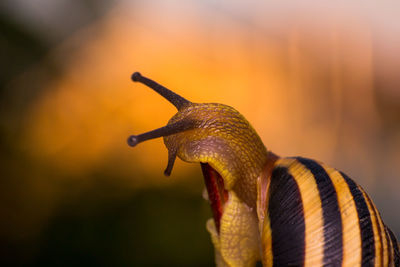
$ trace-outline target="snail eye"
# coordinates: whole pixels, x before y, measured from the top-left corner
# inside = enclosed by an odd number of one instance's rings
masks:
[[[142,142],[148,140],[171,135],[188,130],[194,128],[195,122],[189,119],[182,119],[182,120],[172,123],[160,128],[144,133],[137,135],[132,135],[128,137],[127,142],[129,146],[133,147]],[[132,81],[141,83],[147,86],[157,92],[175,106],[179,111],[185,107],[191,104],[191,102],[180,96],[172,91],[152,80],[148,78],[143,76],[138,72],[134,72],[131,77]],[[171,148],[168,152],[168,164],[164,172],[167,177],[171,174],[176,157],[176,148]]]
[[[180,110],[191,103],[191,102],[163,86],[152,80],[148,78],[143,76],[138,72],[134,72],[131,77],[132,81],[137,82],[139,82],[147,86],[152,89],[158,93],[166,99],[178,109],[178,111]]]

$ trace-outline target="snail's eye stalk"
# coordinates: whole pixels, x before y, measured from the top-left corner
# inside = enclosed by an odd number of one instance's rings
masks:
[[[129,146],[133,147],[140,143],[144,141],[161,137],[167,136],[188,130],[193,129],[195,125],[195,121],[186,119],[184,119],[165,126],[145,133],[137,135],[133,135],[129,136],[127,142]]]
[[[195,121],[187,119],[182,119],[182,120],[169,124],[164,127],[160,128],[138,135],[132,135],[128,137],[127,142],[129,146],[133,147],[142,142],[148,140],[160,137],[164,137],[181,132],[188,130],[193,129],[195,125]],[[142,76],[138,71],[132,74],[131,78],[133,81],[142,83],[149,87],[158,93],[166,99],[176,107],[179,111],[191,104],[191,102],[182,97],[161,85],[154,81],[146,77]],[[168,164],[166,169],[164,173],[166,176],[170,176],[176,157],[176,148],[168,150]]]
[[[140,143],[144,141],[161,137],[167,136],[189,130],[194,128],[196,122],[188,119],[184,119],[165,126],[145,133],[137,135],[132,135],[128,137],[127,142],[129,146],[133,147]],[[168,164],[166,169],[164,173],[166,176],[170,176],[176,156],[176,151],[169,149],[168,154]]]
[[[152,89],[158,93],[166,99],[171,103],[179,110],[192,103],[191,102],[182,97],[163,86],[152,80],[146,77],[142,76],[139,72],[134,72],[131,77],[132,81],[139,82],[144,84]]]
[[[168,153],[168,163],[166,169],[165,168],[164,175],[166,176],[170,176],[170,175],[172,171],[173,167],[176,157],[176,151],[174,150],[169,150]]]

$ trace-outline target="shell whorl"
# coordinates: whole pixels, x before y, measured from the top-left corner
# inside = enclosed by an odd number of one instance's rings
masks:
[[[313,160],[298,157],[296,158],[284,158],[277,161],[270,177],[266,214],[262,229],[263,261],[266,266],[285,266],[289,265],[308,266],[394,266],[399,260],[394,236],[383,222],[373,203],[363,189],[343,173]]]

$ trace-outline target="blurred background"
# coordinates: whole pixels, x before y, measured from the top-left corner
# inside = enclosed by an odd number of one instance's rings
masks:
[[[198,164],[186,164],[178,160],[169,179],[162,175],[167,163],[167,152],[161,139],[144,143],[133,149],[126,145],[126,137],[163,126],[176,111],[174,107],[148,88],[130,81],[130,74],[137,70],[194,102],[218,102],[232,105],[250,121],[269,149],[282,156],[300,155],[320,160],[345,172],[365,188],[375,202],[387,225],[400,237],[400,72],[400,6],[399,2],[349,1],[322,2],[312,1],[204,1],[34,0],[1,0],[0,5],[0,51],[1,55],[0,90],[0,259],[3,264],[28,265],[114,265],[142,265],[205,266],[213,264],[213,250],[204,224],[211,215],[207,202],[202,199],[203,181]]]

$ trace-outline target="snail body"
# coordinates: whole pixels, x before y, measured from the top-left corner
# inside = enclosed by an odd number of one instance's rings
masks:
[[[222,104],[210,103],[200,104],[191,102],[138,73],[134,73],[131,78],[147,85],[163,96],[178,108],[178,112],[170,120],[166,126],[140,135],[133,135],[128,138],[128,144],[132,146],[149,139],[163,137],[168,151],[168,165],[164,173],[170,175],[176,156],[187,162],[200,162],[208,195],[214,218],[209,219],[206,226],[215,249],[215,259],[217,266],[253,266],[260,260],[264,266],[400,266],[399,245],[393,233],[384,223],[374,204],[364,190],[345,174],[320,162],[300,157],[282,158],[267,150],[260,138],[248,121],[233,108]]]

